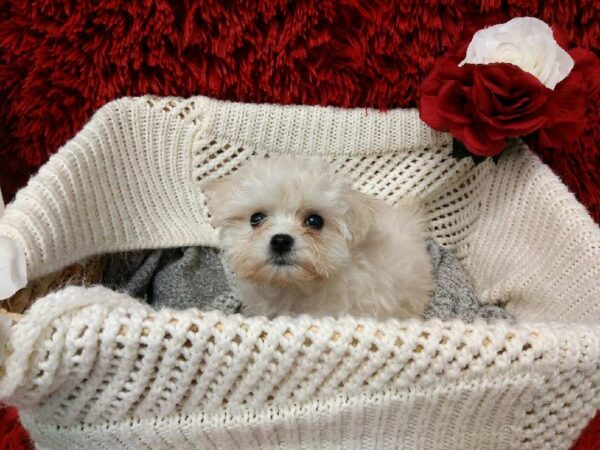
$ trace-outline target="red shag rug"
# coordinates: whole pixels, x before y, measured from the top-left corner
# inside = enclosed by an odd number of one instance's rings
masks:
[[[7,202],[48,157],[77,132],[101,105],[120,96],[148,94],[187,96],[198,94],[237,101],[332,105],[344,107],[372,107],[384,109],[415,106],[418,86],[436,58],[455,40],[466,21],[484,14],[500,12],[510,16],[532,15],[563,28],[573,44],[600,51],[600,3],[596,0],[427,0],[397,0],[393,2],[370,0],[303,0],[235,1],[153,0],[82,2],[71,0],[3,0],[0,7],[0,186]],[[590,101],[587,132],[568,148],[540,153],[543,158],[588,208],[595,219],[600,223],[600,107],[597,101]],[[13,410],[0,410],[0,448],[25,448],[21,432],[13,427],[15,415]],[[600,420],[596,420],[577,448],[590,449],[598,439]]]

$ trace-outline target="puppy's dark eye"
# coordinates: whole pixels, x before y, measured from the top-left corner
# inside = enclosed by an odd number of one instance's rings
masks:
[[[256,227],[260,225],[266,218],[266,215],[260,212],[258,212],[253,214],[250,218],[250,224],[252,227]]]
[[[316,214],[313,214],[306,217],[304,224],[307,226],[316,230],[320,230],[324,225],[324,220],[321,216]]]

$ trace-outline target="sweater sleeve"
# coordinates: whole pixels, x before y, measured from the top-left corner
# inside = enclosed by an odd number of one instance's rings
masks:
[[[61,148],[7,207],[0,223],[0,234],[18,242],[26,254],[28,279],[42,276],[93,254],[122,250],[214,243],[215,234],[205,219],[206,213],[199,192],[192,183],[191,174],[192,148],[195,135],[202,124],[201,109],[197,102],[169,98],[161,99],[142,97],[121,99],[109,103],[99,110],[81,132]]]

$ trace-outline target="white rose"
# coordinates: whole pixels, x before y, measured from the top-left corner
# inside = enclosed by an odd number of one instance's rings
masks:
[[[552,30],[544,21],[531,17],[514,18],[503,24],[493,26],[477,31],[469,44],[465,59],[458,65],[473,64],[510,63],[533,75],[548,88],[553,90],[558,83],[568,76],[574,66],[574,61],[566,51],[560,47],[554,38]]]

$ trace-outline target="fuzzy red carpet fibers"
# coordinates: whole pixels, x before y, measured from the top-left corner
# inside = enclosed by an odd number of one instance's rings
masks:
[[[386,108],[415,106],[418,85],[438,55],[456,39],[465,21],[483,14],[501,12],[509,16],[533,15],[564,28],[572,43],[600,51],[600,2],[593,0],[397,0],[393,2],[337,0],[206,1],[150,0],[81,2],[73,0],[5,0],[0,3],[0,186],[7,202],[45,160],[80,129],[98,107],[119,96],[148,94],[187,96],[197,94],[248,102],[266,102]],[[600,222],[600,108],[595,100],[590,102],[587,132],[568,148],[541,152],[543,158],[586,205],[596,220]],[[20,435],[14,431],[0,433],[0,448],[22,448]],[[11,429],[12,412],[0,415],[0,430]]]

